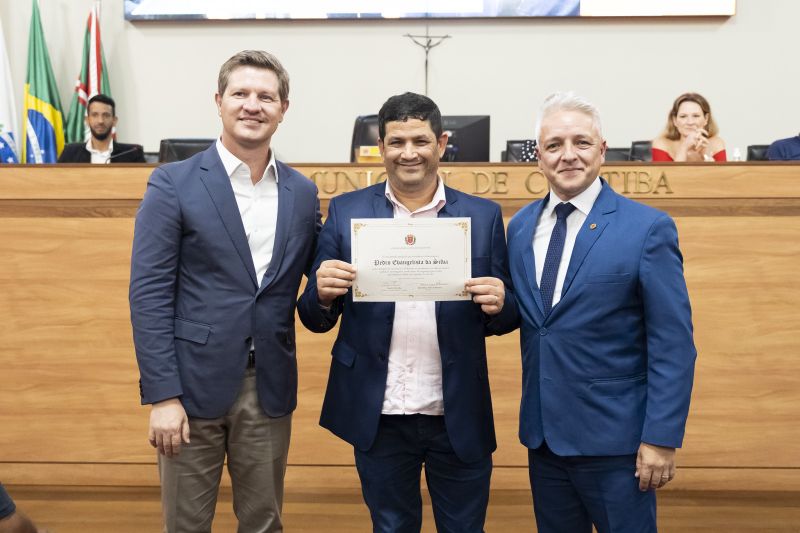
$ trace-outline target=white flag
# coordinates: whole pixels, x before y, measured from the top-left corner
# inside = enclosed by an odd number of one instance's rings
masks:
[[[16,130],[18,126],[10,68],[1,21],[0,22],[0,71],[2,80],[0,84],[0,163],[19,163],[16,141]]]

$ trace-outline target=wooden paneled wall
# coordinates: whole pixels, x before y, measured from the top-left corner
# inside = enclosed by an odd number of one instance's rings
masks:
[[[0,368],[0,481],[16,484],[156,485],[155,454],[146,441],[149,408],[139,406],[138,376],[131,338],[127,294],[133,218],[151,168],[146,166],[0,166]],[[796,282],[800,245],[800,166],[775,164],[677,165],[622,164],[602,169],[617,190],[668,211],[677,219],[693,311],[699,357],[685,447],[679,453],[679,475],[671,489],[800,490],[800,285]],[[334,334],[313,335],[298,323],[299,401],[294,420],[288,483],[311,488],[357,487],[351,448],[317,426]],[[495,458],[494,488],[527,487],[526,451],[516,439],[520,387],[519,336],[515,333],[489,341],[490,371],[499,443]],[[498,200],[507,217],[541,193],[542,178],[532,166],[503,164],[478,167],[456,166],[444,168],[449,185]],[[300,170],[317,181],[323,200],[380,178],[380,168],[356,166],[297,165]]]

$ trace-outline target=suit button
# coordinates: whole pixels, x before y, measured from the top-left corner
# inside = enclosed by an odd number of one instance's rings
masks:
[[[548,330],[546,328],[542,327],[543,328],[540,328],[539,332],[541,336],[544,336],[548,334]]]

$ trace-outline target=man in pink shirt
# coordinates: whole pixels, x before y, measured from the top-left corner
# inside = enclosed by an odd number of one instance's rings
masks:
[[[354,446],[356,465],[375,532],[420,532],[422,517],[420,474],[424,466],[438,532],[483,532],[492,466],[491,453],[496,449],[484,336],[505,334],[518,326],[519,316],[509,277],[503,218],[498,204],[448,188],[438,175],[438,165],[447,143],[438,106],[426,96],[408,93],[390,98],[379,111],[379,143],[388,181],[332,199],[320,237],[311,277],[297,305],[301,320],[313,332],[329,331],[343,317],[334,349],[320,424]],[[472,278],[465,284],[473,299],[464,301],[354,302],[351,293],[356,271],[350,261],[351,218],[420,218],[424,217],[469,217],[471,221]]]

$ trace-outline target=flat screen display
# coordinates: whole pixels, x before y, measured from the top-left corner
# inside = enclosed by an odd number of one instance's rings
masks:
[[[442,116],[442,126],[444,131],[448,133],[448,141],[446,150],[442,160],[448,162],[488,162],[490,150],[490,117],[487,115],[451,116]]]
[[[124,0],[126,20],[247,20],[270,19],[397,19],[467,18],[574,17],[705,16],[731,16],[735,14],[735,0],[224,0]]]

